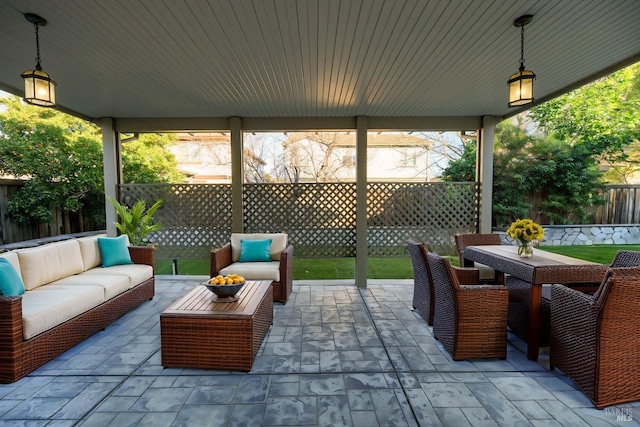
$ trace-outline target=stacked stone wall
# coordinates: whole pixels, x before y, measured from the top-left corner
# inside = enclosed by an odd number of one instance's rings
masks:
[[[545,231],[543,240],[539,244],[552,246],[573,245],[614,244],[640,244],[640,225],[634,224],[623,224],[619,225],[568,225],[564,226],[550,225],[543,226]],[[501,233],[505,242],[512,243],[512,240],[505,233]]]

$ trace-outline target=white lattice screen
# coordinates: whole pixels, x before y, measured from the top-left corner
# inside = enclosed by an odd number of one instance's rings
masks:
[[[294,247],[294,255],[298,257],[355,257],[356,237],[356,183],[311,183],[307,184],[245,184],[243,193],[244,225],[245,232],[287,232]],[[478,203],[479,185],[475,183],[368,183],[367,218],[369,256],[406,256],[405,244],[408,239],[426,242],[433,250],[445,253],[453,251],[453,235],[457,232],[475,232],[478,226]],[[222,246],[229,241],[232,217],[231,202],[231,186],[227,184],[160,184],[146,185],[132,184],[120,186],[120,200],[130,204],[138,199],[145,199],[149,205],[159,198],[166,202],[156,215],[163,228],[150,239],[158,244],[158,259],[189,259],[206,258],[211,248]]]

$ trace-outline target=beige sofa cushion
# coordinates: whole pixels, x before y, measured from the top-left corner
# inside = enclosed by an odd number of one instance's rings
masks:
[[[238,274],[248,280],[271,280],[276,282],[280,281],[279,261],[273,261],[269,262],[236,262],[220,270],[219,273],[224,276],[228,274]]]
[[[279,261],[281,252],[286,248],[288,237],[286,233],[252,233],[248,234],[238,233],[232,233],[230,240],[232,253],[232,262],[238,262],[240,257],[241,240],[259,240],[272,239],[270,250],[270,256],[273,261]]]
[[[48,285],[26,292],[22,296],[23,338],[29,339],[62,323],[104,302],[104,289],[100,286],[72,286]]]
[[[20,265],[20,270],[25,286],[25,290],[32,290],[47,283],[75,274],[80,273],[84,270],[84,266],[79,245],[76,239],[48,244],[38,247],[21,250],[17,252]]]
[[[128,264],[126,265],[120,265],[103,268],[104,267],[97,267],[86,271],[82,275],[109,276],[126,276],[129,281],[129,289],[153,277],[153,269],[151,266],[140,264]]]
[[[22,277],[21,272],[19,260],[17,253],[18,252],[6,252],[8,253],[4,253],[0,254],[0,257],[3,258],[7,259],[8,262],[13,266],[17,273]]]
[[[95,267],[102,265],[102,260],[98,244],[98,235],[94,235],[96,236],[91,236],[77,239],[80,249],[84,267],[84,271],[88,270]],[[106,234],[102,234],[99,236],[106,236]]]
[[[130,282],[128,276],[120,275],[88,275],[83,273],[83,274],[74,275],[53,282],[47,285],[78,286],[88,285],[89,286],[99,286],[103,288],[105,301],[110,299],[130,289]]]

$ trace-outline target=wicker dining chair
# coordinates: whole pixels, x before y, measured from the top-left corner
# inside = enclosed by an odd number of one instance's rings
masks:
[[[456,268],[446,259],[436,254],[428,252],[427,256],[433,280],[435,299],[433,333],[455,360],[479,358],[494,358],[505,359],[507,354],[507,322],[508,290],[503,285],[480,285],[477,268]]]
[[[434,300],[433,293],[433,284],[430,271],[427,260],[427,250],[424,244],[411,241],[407,243],[407,248],[411,258],[413,270],[414,278],[413,306],[418,312],[421,317],[426,321],[429,326],[433,325]]]
[[[551,328],[550,365],[551,369],[558,368],[573,380],[599,409],[611,405],[640,400],[640,302],[640,267],[609,268],[595,295],[591,295],[560,285],[553,285],[551,304]]]
[[[492,268],[482,264],[469,261],[464,259],[464,249],[469,246],[494,245],[501,245],[501,238],[499,234],[483,233],[471,233],[467,234],[457,233],[454,238],[459,257],[459,262],[461,267],[476,267],[479,271],[481,282],[501,284],[503,281],[503,275],[497,274]]]

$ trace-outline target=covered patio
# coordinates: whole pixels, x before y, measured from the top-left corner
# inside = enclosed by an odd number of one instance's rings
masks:
[[[453,361],[411,306],[412,282],[379,283],[367,279],[367,132],[397,130],[478,131],[477,182],[481,183],[479,232],[490,232],[493,134],[495,124],[531,106],[508,108],[507,79],[519,68],[521,31],[512,24],[521,15],[534,15],[526,29],[525,64],[538,75],[533,89],[537,104],[640,60],[640,8],[636,0],[499,1],[342,0],[338,1],[186,0],[182,2],[101,2],[97,0],[0,1],[0,89],[23,96],[21,72],[34,66],[34,28],[23,16],[34,12],[48,21],[39,31],[43,69],[57,81],[57,108],[100,125],[103,131],[105,194],[116,197],[121,182],[120,147],[122,133],[188,131],[227,132],[231,134],[233,232],[242,232],[243,132],[345,130],[356,132],[356,283],[296,283],[289,303],[275,306],[274,321],[250,373],[161,368],[159,315],[171,302],[205,280],[201,277],[156,276],[156,297],[20,381],[0,387],[0,425],[341,425],[364,426],[387,425],[547,425],[633,425],[638,402],[597,410],[561,371],[549,371],[544,353],[537,363],[527,359],[517,338],[510,336],[507,360]],[[115,235],[115,211],[106,202],[109,233]]]
[[[263,343],[250,373],[189,369],[162,369],[160,352],[159,313],[180,296],[203,281],[205,277],[156,276],[156,297],[18,382],[0,386],[0,425],[108,426],[113,425],[164,426],[314,425],[333,426],[548,426],[578,426],[635,425],[636,403],[597,410],[573,382],[556,370],[550,373],[545,353],[536,363],[527,359],[522,342],[510,335],[507,360],[483,359],[454,362],[441,344],[432,337],[431,328],[410,306],[413,288],[411,281],[376,282],[363,289],[341,282],[296,282],[288,304],[275,304],[274,323]]]

